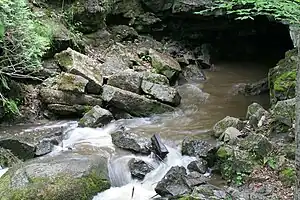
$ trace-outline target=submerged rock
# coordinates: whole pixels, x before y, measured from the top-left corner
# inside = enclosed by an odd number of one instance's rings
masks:
[[[181,68],[178,62],[174,59],[168,55],[160,53],[152,49],[150,49],[149,52],[149,57],[151,58],[151,62],[152,66],[156,71],[156,72],[164,75],[170,80],[174,80],[175,77],[178,76],[179,72],[181,72]]]
[[[188,137],[184,139],[182,143],[182,154],[184,155],[193,156],[199,158],[203,158],[208,161],[209,160],[210,160],[213,155],[215,149],[212,145],[205,141],[197,139],[190,137]]]
[[[70,48],[66,50],[56,54],[55,57],[62,69],[67,72],[73,74],[83,77],[89,81],[86,87],[86,91],[89,93],[98,94],[100,94],[103,82],[102,71],[100,66],[96,61],[92,59],[87,56],[75,51]]]
[[[107,124],[114,119],[110,111],[107,110],[100,107],[101,106],[96,105],[81,118],[78,125],[81,127],[92,127],[94,128],[103,126]]]
[[[225,117],[225,118],[215,124],[213,128],[215,138],[216,137],[220,137],[221,134],[229,127],[233,127],[239,129],[237,130],[241,130],[243,127],[243,122],[237,118],[232,117],[228,116]]]
[[[175,109],[172,107],[154,100],[152,100],[140,95],[114,87],[108,85],[104,85],[103,88],[103,92],[102,96],[103,100],[107,102],[110,105],[116,107],[129,113],[134,116],[148,116],[152,114],[159,114],[161,113],[173,111]]]
[[[136,153],[149,154],[151,153],[150,149],[151,144],[150,139],[142,137],[134,133],[129,131],[122,127],[121,129],[111,134],[113,144],[120,148],[135,152]]]
[[[186,169],[183,167],[176,166],[171,168],[157,185],[155,188],[156,193],[162,196],[163,197],[171,197],[173,196],[182,195],[190,192],[191,190],[189,186],[186,182],[186,174],[187,176]]]
[[[142,180],[143,180],[147,173],[148,173],[154,169],[151,165],[142,160],[139,160],[134,158],[130,160],[129,160],[128,164],[132,177],[135,178]]]
[[[110,184],[108,176],[107,163],[107,159],[98,155],[83,155],[76,153],[64,153],[58,155],[35,159],[20,165],[15,166],[7,171],[0,179],[0,196],[4,199],[28,199],[32,200],[49,199],[90,199],[99,192],[103,191],[109,188]]]
[[[151,82],[145,81],[143,79],[141,86],[142,91],[146,94],[150,95],[154,98],[160,101],[170,105],[177,106],[180,104],[181,98],[177,90],[169,86],[156,84]]]

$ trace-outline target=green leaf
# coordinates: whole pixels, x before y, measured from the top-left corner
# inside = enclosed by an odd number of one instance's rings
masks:
[[[1,42],[5,34],[5,29],[4,25],[0,20],[0,40]]]

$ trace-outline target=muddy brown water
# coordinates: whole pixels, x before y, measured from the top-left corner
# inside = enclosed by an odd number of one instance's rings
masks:
[[[215,64],[215,71],[206,70],[205,73],[207,77],[206,81],[199,83],[192,83],[177,87],[178,88],[182,97],[182,101],[180,106],[175,113],[165,114],[154,119],[152,123],[139,126],[133,129],[139,132],[147,134],[159,133],[163,139],[170,140],[178,144],[186,135],[196,135],[202,137],[209,137],[208,133],[216,122],[227,116],[231,116],[241,118],[245,118],[247,107],[253,102],[259,103],[267,109],[269,106],[269,95],[267,94],[255,96],[234,95],[234,86],[239,83],[255,82],[267,76],[269,68],[269,66],[255,63],[235,63],[221,62]]]

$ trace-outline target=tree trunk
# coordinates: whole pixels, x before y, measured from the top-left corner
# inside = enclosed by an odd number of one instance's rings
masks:
[[[300,37],[299,31],[296,32],[298,32],[296,40],[296,46],[298,49],[297,69],[297,73],[296,90],[296,106],[295,110],[296,114],[295,128],[296,152],[295,156],[296,172],[297,177],[296,182],[296,187],[294,193],[294,200],[300,200],[300,43],[299,45]]]

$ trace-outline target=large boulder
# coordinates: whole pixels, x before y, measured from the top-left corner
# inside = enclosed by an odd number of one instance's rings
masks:
[[[87,56],[75,51],[70,48],[66,50],[56,54],[55,57],[59,64],[62,68],[66,72],[81,76],[88,80],[89,81],[86,87],[87,92],[89,93],[98,94],[101,92],[101,88],[103,83],[102,71],[100,65],[96,61],[92,59]]]
[[[43,103],[48,104],[60,104],[72,106],[77,104],[80,105],[93,106],[98,105],[102,105],[103,100],[101,98],[89,95],[82,94],[76,93],[71,93],[59,90],[55,90],[46,88],[41,88],[40,91],[40,96]]]
[[[188,81],[196,82],[198,81],[202,81],[206,80],[206,77],[204,73],[199,67],[200,66],[194,65],[190,65],[183,67],[182,72],[183,77]]]
[[[107,124],[114,119],[111,112],[107,110],[100,107],[101,106],[96,105],[82,117],[79,121],[78,125],[81,127],[94,127],[94,128],[103,126]]]
[[[157,73],[165,75],[170,81],[173,81],[176,76],[178,76],[179,72],[181,72],[181,68],[179,63],[174,59],[170,56],[166,54],[163,54],[155,50],[151,49],[149,51],[149,57],[151,58],[151,62],[152,66],[155,70]]]
[[[187,183],[186,180],[186,174],[187,176],[186,169],[183,167],[176,166],[171,168],[157,185],[155,188],[156,193],[162,196],[163,197],[170,197],[174,196],[181,195],[188,193],[192,190],[191,189]]]
[[[140,180],[143,180],[147,173],[148,173],[154,169],[150,164],[142,160],[137,159],[133,158],[128,162],[129,169],[133,178],[136,178]]]
[[[127,112],[134,116],[148,116],[152,114],[159,114],[161,113],[173,111],[175,109],[172,107],[154,100],[149,99],[143,96],[111,86],[107,85],[104,85],[103,88],[102,99],[110,105],[111,105]]]
[[[267,137],[261,134],[251,134],[248,136],[239,143],[240,148],[251,152],[259,158],[263,158],[265,157],[272,151],[273,147],[272,143],[271,143]]]
[[[141,74],[132,70],[126,70],[119,73],[113,75],[108,78],[107,84],[118,88],[132,92],[139,94],[141,93],[141,88],[142,78]]]
[[[295,107],[296,99],[294,98],[292,99],[285,100],[281,101],[278,101],[272,109],[271,112],[274,119],[281,123],[282,123],[290,127],[292,127],[292,125],[295,119]]]
[[[216,137],[220,137],[223,132],[229,127],[233,127],[239,129],[237,130],[241,130],[243,127],[243,122],[237,118],[232,117],[228,116],[227,116],[215,124],[213,128],[215,138]]]
[[[89,81],[81,76],[76,75],[63,72],[61,74],[55,77],[49,78],[44,81],[43,84],[45,87],[57,90],[69,91],[74,92],[83,93],[85,92],[85,88]]]
[[[142,76],[142,80],[145,81],[151,82],[156,84],[165,85],[169,85],[169,81],[167,77],[163,75],[149,72],[147,71],[143,71],[145,72],[141,72]]]
[[[33,157],[43,155],[51,152],[53,148],[53,145],[58,145],[62,141],[63,137],[63,133],[67,128],[67,127],[71,125],[70,123],[66,123],[62,124],[53,125],[49,124],[48,126],[41,126],[25,128],[20,127],[20,129],[12,129],[8,128],[0,133],[0,147],[10,150],[17,157],[22,160],[32,159]]]
[[[105,61],[101,66],[102,71],[103,69],[103,75],[106,77],[110,77],[111,75],[119,73],[124,71],[130,69],[130,65],[131,65],[129,61],[125,59],[120,55],[110,55],[105,57]]]
[[[208,168],[207,163],[208,165],[207,161],[202,158],[198,158],[197,160],[191,162],[187,167],[188,170],[190,171],[194,171],[198,172],[202,174],[205,174],[207,172]]]
[[[126,128],[122,127],[120,129],[111,134],[113,144],[120,148],[124,149],[137,153],[145,154],[149,154],[151,153],[150,148],[151,150],[151,142],[149,138],[142,137],[139,135],[135,133],[125,129]]]
[[[157,84],[150,82],[142,80],[141,88],[144,93],[149,95],[161,102],[175,106],[177,106],[180,104],[181,98],[181,97],[176,89],[166,85],[163,85]]]
[[[276,67],[272,68],[269,70],[268,79],[269,84],[270,92],[271,103],[276,103],[277,101],[289,99],[295,97],[296,76],[297,66],[297,50],[295,49],[293,50],[287,51],[285,55],[285,58],[281,60],[277,63]]]
[[[2,199],[28,199],[32,200],[49,199],[68,199],[72,200],[81,199],[92,199],[94,195],[109,188],[110,186],[107,167],[107,159],[99,155],[89,155],[76,153],[63,153],[63,154],[36,159],[14,167],[8,170],[0,179],[0,195]]]
[[[199,158],[203,158],[208,161],[212,158],[210,157],[213,156],[215,148],[214,147],[214,146],[205,141],[191,137],[188,137],[184,139],[182,143],[182,154]]]

